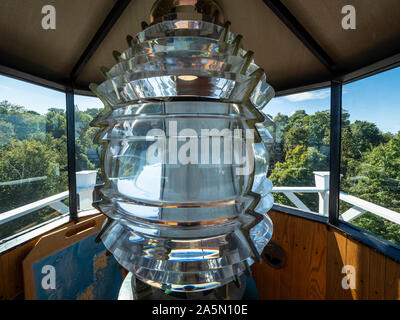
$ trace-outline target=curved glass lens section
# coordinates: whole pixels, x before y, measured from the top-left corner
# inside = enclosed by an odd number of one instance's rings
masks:
[[[273,234],[273,225],[267,213],[273,205],[272,184],[267,178],[268,164],[267,144],[271,136],[265,127],[271,120],[260,111],[274,95],[273,88],[267,84],[265,74],[255,63],[251,54],[241,48],[239,39],[225,28],[208,22],[186,20],[182,21],[165,21],[151,26],[137,35],[137,41],[119,57],[119,62],[106,72],[107,80],[91,89],[105,102],[105,109],[91,124],[101,128],[95,140],[103,145],[102,170],[105,184],[96,190],[103,201],[93,204],[109,218],[102,231],[101,239],[122,266],[147,283],[160,288],[176,291],[199,291],[212,289],[229,283],[248,270],[250,264],[256,261]]]
[[[193,36],[188,36],[186,37],[167,37],[150,40],[140,43],[134,44],[123,52],[119,57],[119,61],[128,60],[137,56],[158,53],[169,53],[173,51],[181,51],[185,50],[192,51],[202,51],[204,56],[210,56],[218,54],[234,54],[237,44],[222,42],[217,40]]]
[[[218,40],[222,40],[225,35],[228,41],[232,41],[234,39],[234,35],[221,26],[216,24],[204,21],[184,20],[170,20],[158,23],[147,28],[143,31],[137,34],[137,41],[142,42],[158,38],[169,36],[187,36],[194,35],[200,37]]]
[[[124,60],[114,66],[107,74],[110,78],[124,74],[127,72],[164,71],[167,64],[170,69],[186,69],[191,68],[195,70],[211,71],[230,72],[240,73],[245,67],[246,60],[240,57],[226,54],[206,54],[202,51],[190,50],[177,50],[170,52],[167,56],[163,53],[158,52],[150,54],[136,56],[128,60]]]
[[[120,106],[140,100],[149,99],[155,99],[191,96],[214,99],[223,99],[235,102],[242,102],[248,96],[252,89],[252,84],[257,80],[255,76],[246,76],[241,74],[230,72],[217,72],[204,70],[204,65],[197,68],[182,68],[173,65],[165,67],[166,70],[160,71],[154,70],[150,71],[138,72],[127,71],[124,75],[115,77],[104,82],[98,86],[97,90],[104,100],[113,107]]]

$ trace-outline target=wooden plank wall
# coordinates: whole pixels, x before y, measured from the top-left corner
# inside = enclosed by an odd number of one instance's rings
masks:
[[[312,221],[278,212],[270,211],[270,216],[274,223],[274,234],[272,240],[280,244],[287,253],[287,263],[285,267],[278,270],[271,267],[264,262],[252,267],[253,275],[257,285],[260,299],[345,299],[349,300],[358,299],[400,299],[400,264],[399,264],[368,247],[349,238],[334,230],[329,230],[325,224]],[[354,265],[356,273],[356,289],[343,290],[341,283],[346,274],[341,273],[344,265]]]
[[[272,240],[279,244],[285,250],[287,257],[286,266],[281,269],[275,269],[263,262],[252,267],[253,276],[256,282],[260,299],[325,299],[326,295],[326,272],[327,250],[326,246],[327,230],[326,225],[272,211],[269,214],[274,224],[274,232]]]
[[[0,256],[0,300],[8,300],[13,299],[23,292],[23,280],[22,261],[33,247],[38,240],[35,239]]]
[[[365,300],[370,299],[377,300],[381,300],[385,299],[389,300],[400,299],[400,264],[368,247],[357,242],[342,235],[338,232],[333,230],[328,233],[328,246],[327,275],[327,286],[329,289],[327,292],[327,299],[344,299]],[[355,280],[356,289],[342,290],[341,281],[345,275],[342,272],[342,267],[348,265],[354,266],[356,271]]]

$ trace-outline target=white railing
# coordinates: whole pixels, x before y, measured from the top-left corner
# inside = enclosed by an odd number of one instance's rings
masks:
[[[400,224],[400,213],[394,211],[375,204],[361,199],[341,192],[340,195],[340,199],[348,203],[353,205],[353,207],[346,211],[341,216],[344,221],[352,221],[366,212],[369,212],[386,219],[397,224]]]
[[[31,213],[48,206],[55,210],[61,214],[65,214],[69,212],[69,207],[65,205],[62,201],[69,197],[69,191],[63,192],[20,207],[6,212],[0,213],[0,225],[11,221]],[[76,173],[77,189],[80,205],[80,210],[88,210],[93,209],[92,205],[93,199],[93,191],[96,180],[96,175],[97,171],[81,171]],[[34,178],[19,180],[12,184],[21,183],[25,183],[40,180],[44,177],[37,177],[39,178]]]
[[[307,211],[311,211],[294,193],[317,193],[319,198],[319,208],[316,214],[327,217],[329,210],[329,172],[314,172],[315,182],[315,186],[305,187],[274,187],[272,192],[277,193],[283,193],[297,208]],[[344,201],[354,206],[339,216],[344,221],[350,222],[367,212],[371,213],[400,225],[400,213],[396,212],[375,204],[347,194],[340,191],[340,200]],[[29,204],[0,214],[0,225],[43,208],[49,206],[62,214],[68,213],[69,209],[62,201],[68,198],[70,192],[66,191],[61,193]],[[93,200],[92,196],[96,175],[96,171],[82,171],[77,173],[77,190],[80,202],[80,210],[89,210],[94,208],[91,205]]]
[[[61,193],[23,206],[0,214],[0,224],[3,224],[43,208],[49,206],[60,212],[67,213],[69,212],[69,208],[63,203],[61,201],[67,199],[70,192],[66,191]]]
[[[10,181],[4,182],[0,182],[0,186],[7,186],[12,185],[21,184],[38,181],[42,180],[46,180],[47,178],[47,176],[40,176],[42,177],[37,177],[22,179]]]
[[[319,199],[319,210],[316,214],[327,217],[329,213],[329,172],[314,172],[315,182],[315,187],[274,187],[272,192],[277,193],[283,193],[297,208],[308,211],[311,211],[294,193],[318,193]],[[400,213],[347,194],[341,191],[339,195],[340,200],[344,201],[354,206],[345,212],[339,217],[342,221],[350,222],[367,212],[369,212],[375,215],[386,219],[397,224],[400,224]]]

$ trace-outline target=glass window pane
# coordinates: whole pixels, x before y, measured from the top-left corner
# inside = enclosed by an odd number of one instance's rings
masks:
[[[6,238],[50,219],[69,212],[68,203],[66,140],[65,94],[42,87],[6,77],[0,75],[0,239]]]
[[[340,213],[342,219],[388,240],[400,245],[400,121],[400,110],[399,106],[400,94],[398,87],[400,79],[400,67],[347,85],[343,89],[343,102],[341,180]]]
[[[92,142],[98,130],[98,128],[90,126],[91,121],[98,115],[103,108],[103,105],[98,98],[85,96],[75,95],[75,126],[76,160],[77,189],[78,197],[78,210],[81,211],[93,209],[92,204],[93,200],[96,200],[96,196],[93,191],[95,185],[103,183],[100,168],[101,146]]]
[[[264,112],[270,114],[274,121],[269,130],[272,136],[270,147],[270,162],[269,177],[274,184],[275,190],[274,196],[276,204],[282,204],[327,216],[328,211],[328,195],[324,190],[328,191],[329,185],[330,102],[330,89],[324,89],[275,98],[265,107]],[[317,186],[320,192],[315,191]]]

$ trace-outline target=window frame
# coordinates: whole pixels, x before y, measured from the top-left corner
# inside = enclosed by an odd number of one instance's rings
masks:
[[[78,202],[76,184],[76,166],[75,121],[75,94],[78,92],[71,86],[65,86],[62,91],[61,88],[57,89],[47,85],[47,81],[27,81],[26,79],[19,77],[13,77],[8,74],[1,74],[6,77],[11,77],[24,82],[30,82],[35,85],[40,85],[49,89],[52,90],[60,91],[65,94],[66,104],[66,126],[67,148],[67,166],[69,201],[69,213],[63,214],[36,225],[32,227],[9,236],[0,240],[0,255],[16,247],[32,240],[33,239],[70,222],[78,222],[80,218],[98,214],[100,213],[96,208],[80,211],[78,213]]]
[[[330,114],[331,120],[330,135],[330,165],[329,204],[329,212],[328,217],[323,218],[311,212],[307,212],[297,208],[274,204],[273,210],[280,211],[286,214],[297,216],[303,218],[317,222],[321,222],[353,239],[362,243],[370,247],[388,257],[400,263],[400,246],[380,237],[373,233],[358,227],[348,222],[339,220],[340,182],[341,158],[342,126],[342,107],[343,85],[376,75],[395,68],[400,67],[399,56],[394,56],[398,59],[388,67],[386,64],[379,63],[343,77],[339,79],[332,80],[330,84],[331,92],[331,99]],[[371,71],[374,66],[378,69]]]

